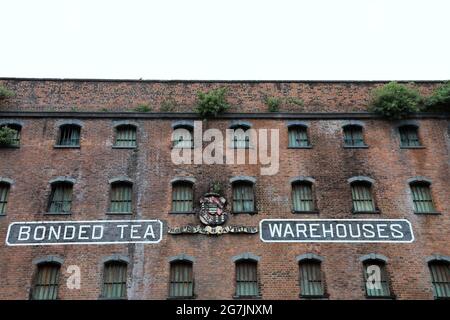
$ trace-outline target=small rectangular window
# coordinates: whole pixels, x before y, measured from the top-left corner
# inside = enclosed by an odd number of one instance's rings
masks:
[[[126,125],[128,126],[120,126],[116,128],[116,137],[115,146],[118,147],[136,147],[136,129],[134,126],[130,126]]]
[[[300,263],[300,287],[302,296],[324,296],[324,288],[322,280],[322,275],[320,262],[310,261],[305,261]]]
[[[373,262],[367,261],[364,264],[364,277],[367,297],[389,297],[390,295],[389,282],[385,264],[378,261]],[[375,274],[379,271],[379,275]]]
[[[399,128],[401,143],[401,147],[415,147],[420,146],[420,143],[418,135],[418,131],[417,127],[413,126],[404,126]]]
[[[192,149],[194,146],[193,135],[193,131],[191,127],[180,127],[175,129],[172,135],[173,143],[173,148],[175,148]]]
[[[194,285],[193,276],[192,263],[188,262],[177,262],[171,264],[170,269],[170,280],[169,297],[176,297],[180,298],[185,297],[192,297],[194,294]]]
[[[233,184],[233,212],[237,213],[238,212],[255,212],[254,202],[254,198],[253,185],[250,183],[238,183]]]
[[[180,182],[178,183],[174,183],[172,189],[172,212],[193,212],[193,191],[192,184],[187,182]]]
[[[307,129],[303,127],[291,127],[293,128],[289,128],[288,132],[289,140],[289,147],[298,148],[303,147],[307,147],[310,145],[307,133]]]
[[[259,292],[257,276],[257,263],[252,261],[240,261],[236,263],[236,296],[241,297],[251,297],[258,296]]]
[[[38,265],[34,285],[32,292],[32,299],[37,300],[53,300],[57,299],[59,282],[59,277],[60,267],[58,264],[48,263]]]
[[[348,147],[358,147],[365,146],[363,138],[363,131],[362,127],[353,125],[349,126],[344,127],[344,145]]]
[[[6,183],[0,183],[0,215],[5,214],[6,212],[6,208],[8,196],[10,185]]]
[[[250,145],[250,137],[248,131],[247,133],[248,128],[236,127],[233,134],[231,144],[232,144],[232,148],[237,149],[249,149]]]
[[[115,299],[125,298],[127,295],[126,291],[127,277],[127,267],[126,263],[118,262],[110,262],[105,264],[104,271],[104,278],[102,298]]]
[[[414,206],[414,211],[417,213],[432,213],[436,211],[433,202],[429,185],[422,183],[411,184],[411,188]]]
[[[293,207],[294,211],[300,212],[304,212],[313,211],[314,209],[312,189],[311,184],[307,183],[297,183],[293,185],[292,193],[293,203]]]
[[[72,184],[68,183],[56,183],[52,185],[52,189],[48,211],[48,212],[53,213],[68,213],[71,211],[72,193]]]
[[[429,265],[432,281],[434,296],[437,298],[450,298],[450,263],[432,262]]]
[[[80,138],[80,127],[75,125],[64,125],[60,127],[60,133],[58,143],[59,146],[68,146],[75,147],[79,146]]]
[[[351,186],[352,192],[353,212],[371,212],[375,211],[374,203],[371,191],[371,186],[367,183],[353,183]]]
[[[113,183],[111,190],[111,200],[110,213],[132,213],[132,185],[127,183]]]

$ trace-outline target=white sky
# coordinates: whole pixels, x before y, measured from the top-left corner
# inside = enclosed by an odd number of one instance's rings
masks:
[[[450,0],[270,0],[161,0],[155,1],[73,0],[0,0],[0,77],[114,78],[142,79],[215,79],[322,80],[405,80],[450,79]]]

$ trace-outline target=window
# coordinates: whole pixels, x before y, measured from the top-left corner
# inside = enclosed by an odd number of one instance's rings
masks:
[[[7,145],[2,144],[2,146],[14,147],[18,147],[20,144],[21,125],[11,124],[6,124],[8,125],[4,125],[0,126],[0,129],[5,127],[10,129],[12,130],[12,134],[10,143],[5,144]]]
[[[418,136],[418,128],[415,126],[407,125],[409,126],[403,126],[399,128],[401,147],[415,147],[420,146],[420,142]]]
[[[176,148],[183,148],[187,149],[192,148],[194,147],[193,134],[193,128],[190,126],[180,126],[176,128],[175,128],[173,133],[172,136],[173,147]]]
[[[415,182],[410,185],[411,189],[414,206],[414,211],[417,213],[432,213],[436,211],[433,202],[429,183],[423,182]]]
[[[247,260],[243,260],[236,262],[236,297],[252,297],[259,296],[259,290],[257,276],[257,264],[255,261]]]
[[[61,125],[60,130],[58,142],[58,146],[78,147],[80,143],[80,127],[77,125]]]
[[[9,190],[10,189],[10,185],[9,184],[4,182],[0,182],[0,215],[2,215],[6,213],[6,208]]]
[[[111,186],[111,196],[110,213],[132,213],[132,184],[128,182],[114,182]]]
[[[242,181],[233,183],[233,212],[237,213],[242,212],[255,212],[254,199],[253,183],[249,182]]]
[[[113,261],[105,263],[104,268],[104,277],[102,297],[110,299],[115,299],[126,298],[127,294],[126,290],[127,280],[127,264],[124,262],[116,261]]]
[[[375,210],[374,201],[372,196],[371,187],[371,183],[364,181],[360,181],[356,182],[353,182],[351,185],[352,194],[353,212],[374,212]]]
[[[37,270],[32,291],[32,299],[37,300],[52,300],[57,299],[59,282],[60,265],[56,263],[42,263],[37,266]]]
[[[194,287],[193,272],[192,263],[188,261],[182,261],[180,262],[172,262],[170,265],[170,278],[169,297],[176,297],[180,298],[185,297],[194,297]]]
[[[292,194],[293,208],[294,212],[306,212],[314,210],[314,206],[312,188],[312,184],[309,182],[297,182],[292,185]]]
[[[361,126],[354,125],[344,126],[344,146],[349,147],[360,147],[365,146],[363,138],[363,130]]]
[[[429,263],[429,267],[431,275],[433,290],[435,298],[450,298],[450,263],[446,262],[437,261],[433,261]]]
[[[383,261],[375,260],[367,260],[363,262],[364,273],[364,277],[366,292],[367,297],[390,297],[389,282],[385,264]],[[378,275],[378,270],[379,272],[379,278]]]
[[[66,182],[60,182],[56,183],[53,183],[50,198],[48,209],[48,213],[70,213],[71,209],[72,197],[72,191],[73,187],[72,183]]]
[[[245,126],[237,126],[233,128],[234,130],[232,138],[232,148],[237,149],[248,149],[250,146],[250,137],[248,132],[247,131],[249,128]]]
[[[189,182],[182,181],[173,183],[172,188],[172,212],[193,212],[193,185]]]
[[[117,127],[116,128],[116,134],[115,147],[125,147],[132,148],[136,147],[136,127],[131,125],[122,125]]]
[[[302,126],[292,126],[294,127],[289,127],[288,132],[289,143],[288,146],[294,148],[309,147],[310,145],[307,133],[307,128]]]
[[[300,270],[300,284],[301,296],[324,296],[324,287],[322,279],[321,264],[319,261],[311,260],[305,260],[300,262],[299,266]]]

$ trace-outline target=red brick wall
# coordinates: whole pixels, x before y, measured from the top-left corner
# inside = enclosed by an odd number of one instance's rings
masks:
[[[100,294],[102,269],[101,258],[113,254],[122,254],[130,257],[128,297],[135,299],[166,299],[168,294],[169,258],[181,254],[194,256],[195,292],[199,299],[230,299],[234,293],[234,267],[231,257],[248,251],[261,257],[258,267],[262,297],[266,299],[299,299],[297,254],[315,253],[325,258],[322,265],[330,299],[364,299],[364,289],[361,256],[372,252],[388,256],[387,269],[390,275],[392,291],[400,299],[432,299],[430,277],[425,258],[433,254],[450,255],[449,241],[450,227],[450,185],[448,120],[428,119],[417,120],[424,149],[400,149],[395,123],[377,119],[364,120],[367,149],[342,149],[342,120],[308,120],[312,149],[287,149],[287,132],[285,120],[250,120],[255,128],[280,128],[280,172],[274,176],[259,176],[259,165],[174,166],[170,160],[170,146],[171,120],[138,120],[138,148],[134,150],[113,149],[113,121],[108,119],[82,119],[81,149],[54,149],[58,119],[21,118],[23,125],[20,149],[0,149],[0,177],[12,178],[15,182],[10,192],[6,216],[0,217],[0,239],[5,239],[9,223],[17,221],[66,220],[88,220],[114,218],[106,215],[109,190],[108,179],[125,175],[134,180],[135,212],[132,218],[161,219],[167,227],[199,223],[193,215],[170,215],[171,179],[177,176],[196,177],[195,194],[197,198],[207,190],[210,182],[216,180],[225,182],[227,200],[231,199],[229,180],[232,176],[243,175],[256,177],[257,215],[230,215],[229,224],[258,225],[263,218],[354,218],[351,212],[351,194],[347,179],[358,174],[373,177],[375,201],[381,212],[376,218],[407,218],[412,224],[416,239],[412,244],[354,244],[262,243],[257,235],[239,235],[227,234],[220,236],[163,234],[163,240],[158,244],[7,247],[2,240],[0,248],[0,299],[27,299],[35,267],[32,263],[33,259],[48,255],[58,255],[64,258],[59,296],[63,299],[97,299]],[[7,85],[20,93],[7,107],[44,110],[48,104],[60,110],[75,103],[82,108],[98,110],[105,106],[118,107],[161,96],[162,92],[174,92],[190,106],[195,90],[212,84],[109,83],[37,82],[22,82],[8,81]],[[364,105],[368,84],[264,84],[233,84],[235,102],[241,101],[246,111],[251,111],[251,100],[267,90],[275,92],[308,92],[305,101],[316,95],[317,101],[329,104],[329,110],[341,111],[338,106],[346,106],[356,110]],[[56,176],[69,176],[76,179],[71,216],[57,217],[43,215],[50,191],[49,181]],[[319,214],[295,215],[291,213],[289,179],[296,176],[314,177]],[[406,179],[421,175],[432,180],[432,193],[440,215],[417,215],[413,213]],[[67,267],[73,264],[81,267],[81,290],[69,290],[65,285]],[[231,122],[226,120],[208,120],[205,126],[225,130]],[[365,214],[356,218],[373,218],[373,215]],[[261,101],[256,99],[255,104],[261,107]]]

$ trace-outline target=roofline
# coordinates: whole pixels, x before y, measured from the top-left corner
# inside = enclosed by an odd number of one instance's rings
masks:
[[[110,79],[88,78],[37,78],[29,77],[31,78],[21,77],[0,77],[0,81],[46,81],[69,82],[120,82],[143,83],[353,83],[357,84],[370,83],[376,84],[377,83],[387,83],[393,81],[400,83],[408,83],[412,82],[417,83],[441,83],[450,80],[201,80],[171,79],[167,80],[161,79]]]

